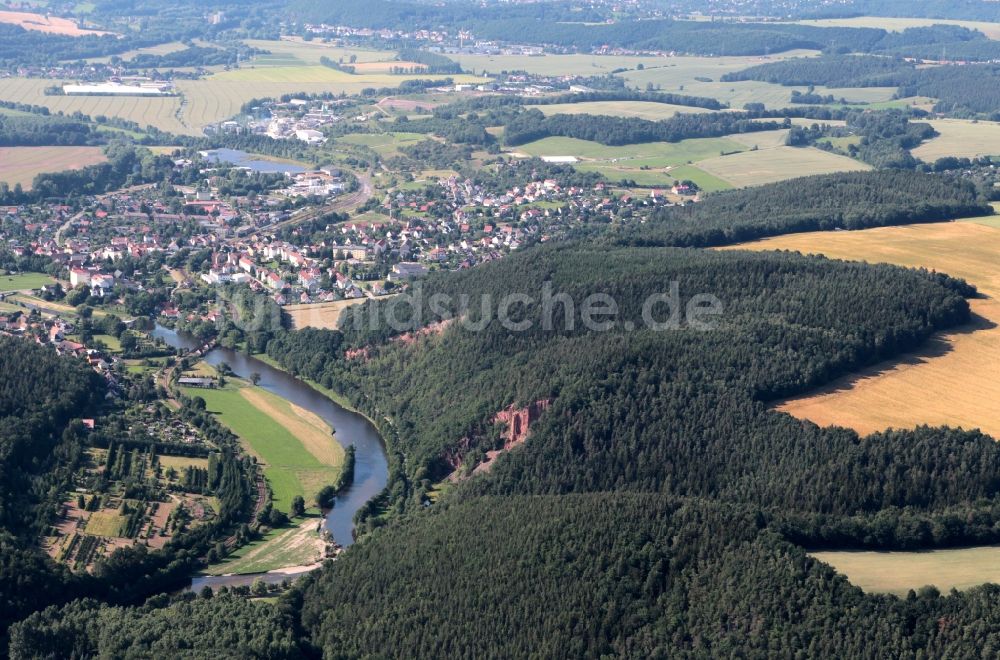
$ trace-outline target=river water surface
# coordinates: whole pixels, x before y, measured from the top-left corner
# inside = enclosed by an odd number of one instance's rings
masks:
[[[220,347],[212,350],[203,359],[213,366],[225,362],[238,377],[247,378],[256,371],[260,376],[259,386],[317,415],[333,427],[337,440],[346,447],[353,445],[357,454],[353,484],[335,500],[335,504],[325,518],[324,526],[339,544],[347,548],[353,541],[353,516],[362,506],[385,488],[388,478],[388,464],[383,440],[373,425],[363,416],[342,407],[300,380],[262,361],[242,353]],[[151,334],[173,347],[191,350],[200,347],[201,343],[191,335],[158,325]],[[204,586],[248,584],[263,576],[225,576],[221,577],[195,577],[191,588],[198,589]],[[268,575],[266,581],[281,582],[284,576]]]

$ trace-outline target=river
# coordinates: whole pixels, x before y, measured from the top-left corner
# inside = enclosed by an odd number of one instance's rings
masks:
[[[384,442],[376,429],[364,416],[346,409],[300,380],[255,358],[239,352],[220,347],[209,352],[204,359],[213,366],[225,362],[238,377],[247,378],[255,371],[260,377],[259,386],[319,416],[333,427],[337,440],[346,446],[354,445],[356,453],[354,482],[346,491],[340,494],[325,519],[324,526],[339,544],[346,547],[353,543],[353,516],[365,503],[380,493],[386,486],[388,479],[388,464]],[[157,325],[151,334],[173,347],[191,350],[199,347],[202,343],[190,335]],[[248,576],[195,577],[191,588],[198,589],[204,586],[248,584],[263,576]],[[267,575],[265,581],[281,582],[286,576]]]

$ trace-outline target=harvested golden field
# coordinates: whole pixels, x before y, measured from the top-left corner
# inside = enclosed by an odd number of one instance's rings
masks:
[[[118,117],[135,122],[142,126],[153,125],[163,130],[181,134],[196,134],[200,132],[182,123],[177,116],[182,101],[180,97],[88,96],[45,96],[44,89],[49,86],[59,85],[67,81],[19,78],[0,79],[0,100],[44,106],[55,112],[70,114],[78,111],[93,117],[101,115]]]
[[[320,329],[337,329],[337,324],[343,311],[351,306],[363,303],[365,298],[321,303],[287,306],[282,309],[291,319],[293,328],[300,329],[308,327]]]
[[[200,135],[206,125],[227,119],[239,113],[242,105],[254,98],[279,97],[285,94],[335,92],[358,93],[367,88],[395,87],[408,79],[443,79],[448,77],[428,74],[398,75],[381,72],[350,74],[320,65],[288,66],[263,66],[216,73],[202,79],[176,81],[176,88],[180,95],[169,97],[99,96],[46,96],[43,89],[66,81],[19,78],[0,79],[0,100],[45,106],[54,112],[61,111],[67,114],[79,111],[92,117],[99,115],[113,116],[136,122],[141,126],[153,125],[162,130],[183,135]],[[450,76],[457,82],[480,82],[484,79],[471,76]]]
[[[813,557],[830,565],[843,574],[854,584],[867,592],[888,593],[905,596],[908,591],[933,583],[943,594],[953,587],[960,590],[970,588],[987,582],[1000,583],[1000,546],[909,552],[838,551],[810,553]]]
[[[45,147],[0,147],[0,182],[5,182],[11,187],[19,183],[26,189],[31,186],[35,176],[41,173],[76,169],[106,161],[105,155],[100,147],[73,147],[47,146]]]
[[[604,115],[620,117],[634,117],[656,121],[670,118],[681,113],[706,113],[708,109],[697,107],[676,105],[644,101],[592,101],[594,102],[570,103],[533,106],[528,107],[536,108],[547,116],[557,114],[583,114]]]
[[[0,23],[17,25],[27,30],[38,31],[53,34],[76,37],[94,35],[98,36],[113,33],[81,28],[74,20],[64,18],[47,16],[35,13],[12,11],[0,11]]]
[[[994,122],[950,119],[928,121],[941,135],[925,142],[911,152],[913,156],[932,163],[939,158],[947,156],[974,158],[978,156],[1000,156],[1000,123]]]
[[[357,74],[391,73],[396,69],[401,69],[413,72],[421,72],[427,69],[427,65],[414,62],[404,61],[384,61],[380,62],[360,62],[348,65],[354,68]]]
[[[368,88],[395,87],[409,79],[431,79],[442,80],[448,76],[422,74],[414,75],[394,75],[386,73],[365,73],[351,74],[323,66],[310,65],[306,66],[278,66],[247,68],[214,74],[201,80],[177,80],[177,88],[183,96],[185,102],[180,111],[180,118],[185,130],[177,132],[199,133],[205,125],[223,120],[238,114],[242,105],[254,98],[273,97],[298,93],[316,94],[326,92],[354,94]],[[451,77],[457,82],[482,82],[480,78],[459,75]]]
[[[923,267],[960,277],[977,286],[986,298],[970,301],[976,319],[969,326],[938,335],[918,352],[840,380],[813,394],[783,402],[778,408],[797,417],[808,419],[818,424],[847,426],[863,434],[890,428],[910,428],[922,424],[978,428],[1000,439],[1000,378],[1000,254],[1000,229],[983,220],[853,231],[805,233],[763,240],[736,247],[754,250],[778,249],[821,254],[833,258],[890,263],[908,267]]]
[[[810,147],[792,147],[780,146],[768,148],[762,142],[760,150],[742,152],[698,161],[697,166],[704,171],[737,187],[760,185],[802,176],[872,169],[868,164]],[[740,138],[751,142],[755,140],[756,134],[745,134]]]

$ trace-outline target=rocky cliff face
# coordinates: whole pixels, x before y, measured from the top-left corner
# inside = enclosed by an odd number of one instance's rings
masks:
[[[486,458],[469,473],[462,472],[461,468],[473,443],[470,437],[465,437],[450,451],[443,456],[444,461],[454,470],[447,479],[454,483],[473,475],[487,472],[497,457],[528,440],[532,426],[551,405],[551,399],[543,399],[522,407],[511,406],[495,414],[491,420],[495,424],[504,424],[505,428],[502,434],[504,441],[502,448],[486,451]]]
[[[530,433],[531,424],[539,418],[551,405],[551,400],[543,399],[521,408],[516,408],[512,406],[496,414],[493,419],[494,423],[505,423],[507,428],[504,434],[505,442],[503,449],[507,450],[525,441]]]

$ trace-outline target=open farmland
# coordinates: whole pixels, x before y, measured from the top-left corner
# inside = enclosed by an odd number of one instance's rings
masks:
[[[604,115],[622,117],[634,117],[656,121],[670,118],[681,113],[702,113],[710,111],[704,108],[666,104],[644,101],[597,101],[591,102],[529,106],[538,109],[545,115],[564,114],[583,114]]]
[[[82,28],[74,21],[70,19],[27,12],[11,11],[0,11],[0,23],[17,25],[27,30],[36,31],[65,36],[78,37],[90,35],[103,35],[112,33]]]
[[[805,87],[796,88],[755,81],[725,83],[718,81],[722,75],[756,65],[795,57],[812,56],[817,52],[800,50],[767,57],[753,56],[731,56],[709,57],[678,56],[674,57],[606,56],[584,54],[532,56],[494,55],[457,55],[452,57],[471,73],[499,73],[503,71],[523,70],[532,73],[554,75],[604,75],[616,70],[625,70],[615,74],[624,78],[630,87],[643,89],[650,84],[663,91],[715,98],[735,108],[740,108],[747,102],[763,102],[769,107],[784,107],[790,105],[790,96],[793,89],[805,91]],[[837,89],[819,87],[816,91],[858,102],[885,102],[892,98],[895,88]]]
[[[163,130],[181,134],[193,134],[198,132],[181,123],[176,115],[181,106],[181,99],[177,97],[49,96],[44,95],[44,88],[62,83],[53,80],[18,78],[0,79],[0,100],[44,106],[55,112],[70,114],[78,111],[93,117],[100,115],[118,117],[135,122],[142,126],[153,125]]]
[[[0,147],[0,182],[6,183],[11,187],[17,184],[29,189],[35,176],[41,173],[76,169],[106,161],[105,155],[100,147],[74,147],[46,146],[44,147]]]
[[[364,302],[365,298],[358,298],[325,303],[287,306],[282,308],[291,320],[292,326],[296,330],[308,327],[313,328],[335,330],[341,315],[345,309]]]
[[[205,125],[223,120],[238,114],[242,105],[254,98],[277,97],[287,94],[302,93],[345,92],[349,94],[358,93],[367,88],[394,87],[407,80],[420,79],[443,79],[448,76],[420,75],[393,75],[385,73],[351,74],[323,66],[285,66],[250,68],[218,73],[199,80],[179,80],[176,86],[186,99],[181,114],[186,132],[199,132]],[[482,79],[470,76],[453,76],[457,82],[478,82]]]
[[[344,461],[344,449],[334,438],[329,426],[318,417],[270,393],[255,387],[248,387],[232,380],[224,389],[207,389],[185,388],[187,396],[200,396],[205,400],[209,411],[218,414],[219,419],[244,441],[248,450],[265,465],[264,472],[273,492],[275,506],[281,510],[288,511],[292,498],[298,495],[310,501],[323,486],[335,483]]]
[[[803,233],[754,242],[738,247],[755,250],[784,249],[823,254],[829,257],[928,268],[963,278],[976,285],[986,297],[970,301],[976,319],[968,327],[940,334],[920,351],[898,361],[878,365],[862,373],[836,382],[810,395],[781,403],[778,409],[822,425],[842,425],[864,434],[889,428],[910,428],[920,424],[978,428],[1000,439],[1000,408],[995,404],[1000,396],[1000,383],[995,376],[1000,370],[1000,249],[1000,228],[975,221],[872,229],[863,231]]]
[[[915,590],[930,583],[944,593],[953,588],[962,590],[988,582],[1000,583],[1000,547],[984,547],[907,552],[837,551],[811,553],[815,558],[829,564],[866,592],[888,593],[904,597],[911,588]]]
[[[625,180],[632,182],[636,185],[657,188],[671,186],[675,181],[690,180],[697,184],[702,191],[711,192],[733,188],[729,183],[707,173],[693,165],[682,165],[646,170],[613,164],[585,162],[574,166],[576,170],[598,172],[613,182]]]
[[[750,67],[765,61],[773,61],[798,56],[813,55],[814,51],[799,50],[765,58],[753,56],[738,57],[656,56],[608,56],[585,54],[531,56],[523,55],[450,55],[451,59],[459,62],[464,69],[471,72],[497,74],[503,71],[523,71],[546,75],[604,75],[618,69],[634,70],[641,63],[646,71],[668,69],[675,72],[678,84],[686,80],[694,81],[695,76],[716,78],[724,73]]]
[[[698,138],[680,141],[675,143],[657,142],[618,146],[609,146],[590,141],[564,137],[550,137],[517,146],[514,150],[519,153],[535,156],[573,156],[578,158],[621,162],[628,161],[630,166],[638,168],[644,165],[652,167],[663,167],[671,165],[679,165],[702,160],[726,152],[740,151],[745,148],[742,144],[726,138]]]
[[[398,154],[401,147],[414,144],[429,139],[427,135],[418,133],[400,132],[389,132],[387,133],[353,133],[335,138],[336,141],[354,145],[369,147],[382,157],[387,158]]]
[[[181,96],[166,97],[96,96],[45,96],[44,89],[61,81],[20,78],[0,79],[0,100],[44,106],[55,112],[70,114],[78,111],[93,117],[100,115],[112,116],[136,122],[141,126],[153,125],[162,130],[179,134],[199,135],[206,125],[227,119],[239,113],[242,105],[254,98],[279,97],[285,94],[334,92],[360,93],[364,88],[381,87],[396,87],[405,80],[420,79],[443,79],[447,76],[417,75],[394,75],[386,73],[351,74],[318,65],[249,68],[213,74],[203,79],[177,81],[177,89]],[[482,80],[471,76],[456,76],[456,81],[475,82]]]
[[[269,52],[254,56],[253,63],[254,67],[277,66],[318,65],[322,56],[337,61],[342,60],[348,64],[352,56],[356,59],[354,64],[391,61],[395,59],[397,54],[395,51],[358,48],[345,48],[316,41],[306,42],[297,37],[285,37],[280,40],[244,40],[248,46]]]
[[[780,147],[747,151],[697,162],[698,167],[708,173],[726,181],[736,187],[741,187],[775,182],[802,176],[847,171],[868,170],[870,166],[850,158],[833,154],[809,147]],[[751,134],[745,137],[752,139]]]
[[[974,158],[978,156],[1000,156],[1000,123],[994,122],[951,119],[942,119],[929,122],[941,135],[925,142],[911,152],[913,156],[932,163],[939,158],[948,156]]]
[[[188,47],[181,42],[175,41],[136,49],[120,53],[115,56],[125,61],[130,60],[139,55],[165,55],[184,50]],[[105,56],[103,57],[88,58],[84,61],[96,63],[106,63],[110,61],[112,56]]]
[[[807,175],[870,169],[868,165],[852,159],[811,148],[796,148],[784,146],[787,130],[781,130],[729,135],[721,138],[701,138],[685,140],[676,143],[658,142],[635,145],[611,146],[573,138],[550,137],[515,147],[513,153],[534,156],[572,156],[581,160],[575,166],[578,170],[600,172],[614,181],[627,179],[644,186],[666,186],[679,179],[690,179],[707,191],[763,184]]]

